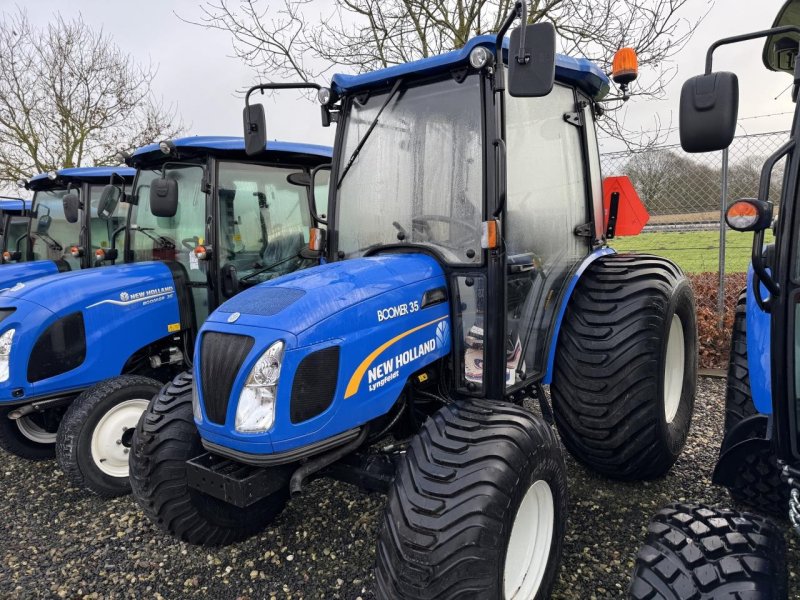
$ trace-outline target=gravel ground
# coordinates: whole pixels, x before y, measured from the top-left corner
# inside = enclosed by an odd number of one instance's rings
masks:
[[[0,453],[0,499],[4,508],[0,525],[0,598],[186,598],[371,598],[375,538],[384,503],[382,495],[366,495],[342,483],[319,481],[312,484],[304,497],[293,500],[278,521],[259,536],[234,546],[211,551],[177,542],[161,533],[142,517],[131,497],[105,501],[66,487],[55,462],[31,463]],[[731,504],[724,490],[711,486],[710,477],[721,436],[724,382],[702,377],[691,436],[683,456],[666,480],[644,484],[622,484],[595,477],[568,458],[571,499],[569,525],[559,579],[553,597],[561,599],[593,599],[625,596],[636,550],[642,541],[648,517],[670,501],[687,499],[715,504]],[[789,535],[790,598],[800,598],[800,546]]]

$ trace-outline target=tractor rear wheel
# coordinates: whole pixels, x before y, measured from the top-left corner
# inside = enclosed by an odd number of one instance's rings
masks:
[[[582,275],[569,302],[559,333],[551,390],[555,420],[563,443],[575,458],[599,474],[624,480],[652,479],[664,476],[677,460],[687,439],[693,411],[697,371],[697,331],[694,296],[689,282],[678,267],[666,259],[647,255],[612,255],[598,258]]]
[[[697,505],[674,504],[658,513],[650,522],[645,545],[639,550],[629,592],[630,598],[637,600],[716,600],[741,598],[769,600],[787,597],[787,571],[785,567],[785,546],[782,533],[770,521],[755,515]]]
[[[19,457],[30,460],[44,460],[55,457],[56,433],[62,409],[50,409],[44,412],[36,412],[28,414],[18,419],[11,419],[7,416],[15,407],[0,409],[0,448]]]
[[[565,465],[555,433],[542,420],[523,409],[507,403],[473,400],[451,403],[430,417],[408,447],[389,494],[377,550],[377,597],[395,600],[407,599],[492,598],[518,600],[549,597],[559,564],[567,516],[567,486]]]
[[[159,527],[182,541],[205,546],[222,546],[242,540],[260,531],[281,513],[288,499],[288,486],[247,508],[243,509],[196,491],[188,486],[186,461],[205,453],[194,421],[192,406],[192,375],[187,373],[179,375],[153,398],[134,431],[130,464],[130,476],[133,496],[150,520]]]
[[[734,501],[751,507],[760,512],[785,519],[787,514],[787,504],[790,492],[788,484],[782,481],[775,454],[765,446],[759,451],[753,451],[742,461],[738,462],[735,469],[735,481],[727,488]],[[727,375],[725,422],[725,436],[743,420],[758,413],[751,394],[747,349],[746,304],[746,289],[738,297],[732,332],[729,365]],[[767,434],[763,427],[750,433],[765,438]]]
[[[151,378],[134,375],[122,375],[99,383],[84,391],[70,406],[65,414],[58,431],[56,450],[56,459],[71,485],[86,489],[102,497],[108,498],[130,494],[128,460],[134,428],[153,396],[157,393],[163,384]]]

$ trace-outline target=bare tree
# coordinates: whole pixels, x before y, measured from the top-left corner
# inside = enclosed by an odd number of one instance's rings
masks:
[[[0,183],[9,183],[36,173],[67,167],[118,163],[116,156],[120,150],[129,151],[143,144],[177,135],[183,127],[173,107],[166,107],[152,95],[151,85],[155,74],[155,67],[139,65],[120,50],[105,33],[90,29],[80,17],[68,21],[58,14],[46,28],[34,28],[23,10],[13,14],[0,14]]]
[[[234,54],[266,79],[299,77],[305,81],[320,80],[335,68],[355,72],[362,72],[402,63],[459,48],[472,36],[497,31],[513,0],[334,0],[331,13],[312,15],[313,0],[281,0],[277,3],[257,0],[207,0],[200,8],[201,13],[197,19],[183,19],[196,25],[231,33]],[[622,46],[633,46],[638,52],[642,75],[633,92],[634,96],[660,98],[676,71],[670,59],[683,48],[701,20],[688,21],[680,16],[690,0],[529,0],[529,22],[549,21],[555,25],[563,53],[590,58],[609,72],[614,53]],[[632,136],[641,145],[653,145],[660,141],[660,122],[654,131],[629,132],[624,125],[624,113],[618,112],[619,102],[608,105],[612,118],[602,121],[608,134],[630,143]]]

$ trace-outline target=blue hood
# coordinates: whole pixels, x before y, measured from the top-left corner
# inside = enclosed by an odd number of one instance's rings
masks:
[[[25,284],[33,280],[57,274],[60,275],[58,267],[54,261],[48,260],[36,260],[38,261],[5,264],[0,267],[0,293],[7,291],[12,287]]]

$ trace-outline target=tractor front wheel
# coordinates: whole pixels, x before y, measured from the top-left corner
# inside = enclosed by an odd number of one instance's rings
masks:
[[[564,444],[574,457],[599,474],[625,480],[653,479],[665,475],[676,461],[687,439],[693,411],[697,369],[697,331],[694,297],[689,282],[679,268],[668,260],[649,255],[612,255],[596,259],[581,277],[568,304],[559,335],[551,389],[555,419]]]
[[[194,421],[192,406],[192,375],[180,374],[153,399],[134,430],[130,466],[130,476],[133,496],[150,520],[164,531],[183,541],[204,546],[223,546],[242,540],[260,531],[280,514],[285,506],[289,495],[287,486],[245,509],[237,507],[192,489],[188,486],[186,461],[205,453]]]
[[[518,600],[549,597],[559,565],[567,514],[567,492],[566,471],[558,441],[548,425],[524,409],[505,403],[474,400],[449,404],[429,418],[408,448],[390,491],[378,543],[376,575],[378,598],[394,599],[492,598]]]
[[[133,375],[122,375],[99,383],[83,392],[68,408],[58,430],[56,449],[56,459],[71,485],[88,490],[102,497],[109,498],[129,494],[130,490],[128,462],[133,431],[141,415],[147,407],[150,400],[159,390],[162,384],[150,378]]]
[[[15,408],[2,408],[0,412],[0,448],[19,457],[30,460],[44,460],[55,457],[56,435],[62,409],[52,409],[42,412],[33,412],[17,419],[10,419],[8,415]]]

